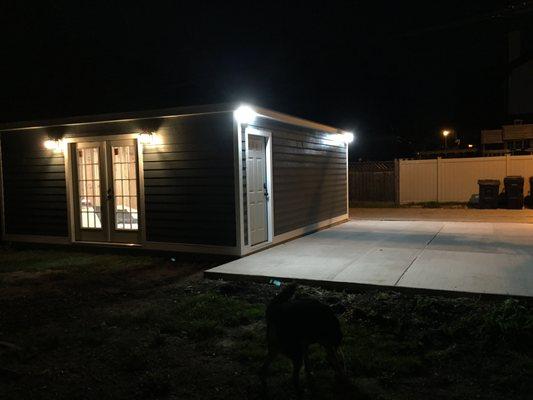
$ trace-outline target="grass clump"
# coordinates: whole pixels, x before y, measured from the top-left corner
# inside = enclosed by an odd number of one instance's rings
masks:
[[[91,252],[85,252],[69,250],[48,250],[44,249],[34,250],[27,250],[21,251],[17,249],[4,246],[0,251],[0,273],[20,271],[29,272],[36,272],[66,270],[70,273],[86,273],[118,271],[124,268],[136,268],[146,266],[150,266],[163,261],[163,257],[146,256],[119,254]],[[66,278],[65,275],[61,275],[62,280]]]

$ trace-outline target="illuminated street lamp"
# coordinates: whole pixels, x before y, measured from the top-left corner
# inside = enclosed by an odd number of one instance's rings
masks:
[[[447,155],[447,137],[450,133],[450,130],[444,130],[443,129],[442,134],[444,137],[444,141],[445,155]]]

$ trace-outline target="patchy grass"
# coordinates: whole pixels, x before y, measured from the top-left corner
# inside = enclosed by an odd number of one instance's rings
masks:
[[[119,270],[125,267],[132,268],[154,265],[162,261],[162,257],[147,256],[120,254],[98,253],[98,249],[95,253],[77,251],[37,250],[29,250],[19,251],[12,249],[4,248],[0,257],[0,273],[20,271],[26,272],[61,271],[72,273],[94,273],[103,270],[108,272],[114,270]]]
[[[261,386],[257,374],[265,353],[264,307],[279,290],[270,285],[202,280],[201,271],[218,263],[218,258],[176,255],[173,262],[168,255],[138,255],[42,250],[3,249],[0,254],[0,343],[0,374],[0,398],[5,399],[207,399],[298,398],[289,381],[290,363],[281,357],[273,364],[267,391]],[[338,386],[320,348],[312,347],[311,360],[315,374],[315,385],[305,382],[304,398],[337,399],[365,398],[374,399],[526,399],[533,390],[533,314],[530,303],[513,299],[488,300],[400,294],[386,291],[348,294],[301,286],[297,295],[317,297],[331,306],[340,318],[344,334],[344,353],[352,387]]]

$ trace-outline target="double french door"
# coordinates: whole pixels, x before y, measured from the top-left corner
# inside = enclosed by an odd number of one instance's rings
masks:
[[[138,243],[140,239],[139,197],[137,143],[135,139],[129,140],[116,140],[96,141],[72,143],[72,170],[75,223],[75,238],[79,241],[85,241],[127,243]]]

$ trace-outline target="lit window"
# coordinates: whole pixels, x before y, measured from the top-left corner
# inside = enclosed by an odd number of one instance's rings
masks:
[[[101,202],[100,185],[99,162],[99,147],[87,148],[78,149],[77,157],[78,169],[78,186],[81,227],[88,229],[101,229]]]
[[[127,145],[125,146],[112,146],[113,174],[115,214],[115,228],[121,230],[138,230],[138,204],[137,187],[136,160],[135,145]]]

